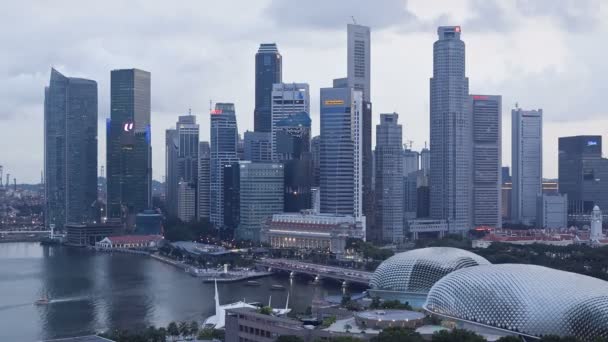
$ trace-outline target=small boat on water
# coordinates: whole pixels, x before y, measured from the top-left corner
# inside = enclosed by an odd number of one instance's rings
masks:
[[[285,290],[285,287],[282,285],[276,284],[271,286],[271,290]]]
[[[245,282],[245,285],[250,286],[259,286],[262,284],[258,281],[252,280]]]
[[[50,301],[47,297],[42,297],[42,298],[35,301],[34,304],[39,306],[42,305],[47,305],[51,302]]]

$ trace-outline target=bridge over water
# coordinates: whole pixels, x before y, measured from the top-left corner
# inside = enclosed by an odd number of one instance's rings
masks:
[[[292,273],[290,274],[307,274],[319,278],[328,278],[337,280],[341,282],[355,283],[367,286],[373,273],[359,270],[309,263],[299,261],[284,259],[263,259],[256,262],[257,266],[268,268],[272,270],[279,270]]]

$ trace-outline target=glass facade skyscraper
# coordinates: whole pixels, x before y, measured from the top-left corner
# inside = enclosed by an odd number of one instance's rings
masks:
[[[224,203],[223,180],[223,171],[224,165],[230,164],[238,162],[237,150],[238,140],[238,133],[235,109],[234,103],[216,103],[215,108],[211,113],[210,118],[210,135],[211,139],[210,144],[210,221],[215,225],[216,229],[224,229]]]
[[[273,85],[272,90],[271,123],[272,147],[272,160],[275,162],[291,159],[290,156],[283,153],[279,153],[280,145],[277,141],[277,131],[280,129],[282,133],[285,133],[285,126],[284,121],[294,115],[302,113],[307,116],[310,111],[309,86],[305,83],[279,83]],[[278,123],[282,123],[280,128]]]
[[[471,117],[466,105],[468,101],[468,79],[465,73],[465,43],[460,39],[461,31],[460,26],[443,26],[438,28],[438,40],[434,43],[433,54],[433,76],[430,81],[430,212],[431,218],[447,220],[450,232],[459,233],[467,232],[472,226],[472,183],[471,156]]]
[[[45,90],[44,111],[44,143],[45,157],[44,161],[45,183],[45,226],[48,227],[52,224],[59,229],[67,223],[91,223],[95,218],[92,207],[97,198],[97,134],[98,104],[97,83],[92,80],[65,77],[55,69],[51,69],[50,84]]]
[[[151,183],[152,177],[151,148],[151,76],[149,72],[136,69],[123,69],[111,71],[111,116],[107,123],[107,164],[108,218],[127,220],[128,225],[133,225],[135,215],[151,206]]]
[[[282,58],[275,43],[261,44],[255,57],[255,98],[254,121],[254,132],[271,132],[271,111],[272,101],[271,96],[273,84],[282,82]]]
[[[199,143],[199,153],[198,176],[198,183],[197,185],[198,189],[197,193],[198,201],[198,207],[197,214],[199,220],[209,220],[210,216],[210,146],[209,142],[204,141]]]

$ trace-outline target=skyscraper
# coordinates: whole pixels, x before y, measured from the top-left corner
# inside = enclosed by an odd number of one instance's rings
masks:
[[[181,221],[185,222],[189,222],[196,218],[196,188],[189,182],[182,180],[178,183],[177,196],[178,202],[177,207],[178,209],[177,216]]]
[[[420,169],[424,171],[425,174],[429,175],[430,171],[430,150],[426,147],[426,143],[425,142],[425,147],[421,150],[420,155]]]
[[[411,150],[409,147],[403,150],[402,158],[403,164],[403,174],[406,176],[413,172],[414,172],[420,169],[420,165],[419,158],[420,154],[416,151]]]
[[[271,151],[271,132],[254,132],[248,131],[244,133],[244,160],[248,160],[254,162],[269,162],[272,160]]]
[[[362,92],[361,121],[362,147],[362,172],[363,214],[368,218],[366,224],[373,228],[374,224],[374,196],[373,175],[372,134],[372,114],[371,91],[371,36],[369,27],[355,24],[347,24],[347,73],[346,82],[348,87],[353,88]],[[368,232],[371,238],[374,233],[374,230],[370,229]]]
[[[501,164],[502,160],[501,147],[501,135],[502,105],[501,96],[483,95],[471,95],[469,105],[472,112],[473,132],[473,183],[474,187],[473,198],[473,224],[478,226],[502,227],[501,211],[502,190],[501,175]]]
[[[310,111],[309,86],[305,83],[277,83],[272,86],[271,124],[272,146],[272,160],[276,162],[288,159],[288,156],[279,155],[277,151],[278,147],[277,140],[277,124],[295,114],[302,113],[308,116]]]
[[[199,140],[199,126],[194,115],[187,115],[183,116],[179,116],[175,129],[166,130],[166,154],[167,166],[166,180],[167,208],[170,215],[176,215],[179,210],[177,203],[182,203],[177,201],[178,187],[189,187],[190,192],[196,194],[193,198],[194,203],[183,203],[189,207],[197,208],[196,200],[199,160],[198,156]],[[180,185],[183,181],[184,185]],[[192,197],[188,196],[188,200]]]
[[[199,143],[199,153],[197,194],[198,202],[197,216],[199,220],[209,220],[210,216],[210,147],[209,142],[204,141]]]
[[[604,207],[608,207],[608,159],[602,158],[602,136],[587,135],[583,136],[559,137],[559,192],[568,195],[568,212],[574,214],[587,214],[591,213],[595,206]]]
[[[123,69],[111,71],[111,117],[107,124],[107,161],[108,215],[109,219],[126,219],[129,226],[133,224],[135,215],[151,206],[151,182],[152,178],[150,117],[151,113],[151,76],[149,72],[137,69]]]
[[[254,132],[271,132],[271,96],[273,84],[282,82],[282,58],[275,43],[269,44],[261,44],[255,57],[255,98],[254,121]]]
[[[210,128],[211,132],[210,153],[210,219],[217,229],[224,229],[224,218],[223,169],[224,165],[238,162],[237,149],[238,132],[236,118],[234,103],[216,103],[215,108],[211,113],[210,118],[211,123]]]
[[[250,240],[256,242],[260,241],[260,230],[264,222],[274,214],[282,213],[283,209],[283,165],[279,163],[252,163],[248,161],[241,161],[239,166],[240,170],[240,215],[239,226],[236,233],[237,239],[244,240]]]
[[[364,217],[362,210],[363,206],[362,161],[363,156],[362,149],[362,97],[361,92],[350,88],[322,88],[320,98],[320,130],[321,134],[320,151],[320,174],[321,212],[334,214],[351,215],[357,218]]]
[[[466,105],[468,100],[468,79],[465,73],[465,43],[460,39],[461,31],[460,26],[443,26],[438,28],[438,40],[434,43],[433,54],[433,76],[430,81],[430,208],[431,218],[447,220],[450,232],[463,233],[472,227],[472,216],[471,199],[473,188],[472,183],[471,156],[471,117]]]
[[[515,223],[520,223],[528,225],[532,225],[536,222],[537,208],[537,196],[542,193],[542,109],[529,111],[518,108],[514,108],[512,113],[512,191],[511,220]]]
[[[398,113],[380,114],[380,124],[376,126],[376,140],[375,161],[376,175],[375,190],[376,216],[375,223],[377,228],[382,234],[382,240],[387,242],[396,243],[403,242],[404,236],[403,213],[404,188],[403,183],[403,166],[402,127],[398,122]]]
[[[95,216],[91,207],[97,199],[97,120],[98,112],[97,83],[92,80],[65,77],[55,69],[51,69],[50,84],[45,89],[44,114],[44,141],[45,157],[44,161],[45,183],[45,227],[53,224],[59,229],[67,223],[87,223],[93,221]]]
[[[313,169],[313,179],[312,186],[318,188],[320,185],[320,149],[321,143],[320,134],[311,139],[311,150]]]

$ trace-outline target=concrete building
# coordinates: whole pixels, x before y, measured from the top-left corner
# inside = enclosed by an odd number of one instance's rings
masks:
[[[199,154],[198,171],[197,194],[198,203],[197,216],[199,220],[204,220],[208,221],[210,217],[210,147],[209,142],[199,142]]]
[[[177,217],[177,193],[179,180],[178,173],[179,139],[175,128],[165,130],[165,189],[166,209],[169,216]]]
[[[419,176],[424,173],[420,170],[416,171],[412,171],[403,178],[403,206],[404,220],[412,219],[417,217],[418,199],[418,195],[417,191],[418,187],[418,180]]]
[[[512,110],[512,189],[511,222],[532,225],[536,222],[537,208],[537,196],[542,193],[542,109],[536,110],[526,110],[518,107]]]
[[[284,169],[282,164],[276,163],[253,163],[246,161],[239,162],[240,176],[240,221],[236,234],[236,238],[242,240],[248,240],[256,242],[260,241],[260,231],[263,224],[271,215],[283,212],[283,189]]]
[[[177,217],[183,222],[190,222],[196,218],[196,186],[189,182],[183,180],[178,183],[177,196]]]
[[[222,178],[223,176],[223,199],[224,197],[223,205],[224,229],[229,232],[228,236],[233,236],[239,225],[240,219],[240,171],[239,162],[234,162],[223,166]]]
[[[98,112],[97,83],[92,80],[66,77],[52,68],[49,85],[45,88],[44,109],[44,151],[45,195],[45,225],[48,229],[52,224],[57,228],[62,228],[67,223],[93,223],[95,215],[91,207],[97,199],[97,132]]]
[[[375,159],[376,177],[375,202],[376,206],[375,213],[376,217],[374,222],[377,228],[381,233],[381,239],[386,242],[397,243],[403,242],[404,236],[403,220],[404,214],[403,209],[404,193],[403,195],[404,154],[402,146],[402,127],[398,122],[398,113],[380,114],[380,124],[376,126],[376,140]]]
[[[248,131],[244,133],[244,160],[255,162],[269,162],[272,160],[271,137],[271,132],[254,132]]]
[[[146,71],[135,69],[124,69],[111,71],[111,109],[110,118],[107,123],[107,175],[108,219],[125,221],[129,227],[134,224],[135,214],[151,207],[152,179],[151,114],[151,74]]]
[[[299,213],[287,213],[275,214],[268,220],[264,223],[261,233],[262,241],[268,243],[274,248],[291,248],[306,249],[327,250],[333,253],[344,253],[346,245],[346,240],[350,238],[361,239],[364,237],[364,231],[361,222],[350,216],[327,214],[319,214],[310,210],[306,210]]]
[[[312,186],[318,188],[320,185],[320,145],[321,147],[320,140],[320,136],[318,135],[311,139],[311,152],[313,168],[313,181]]]
[[[101,223],[94,224],[66,224],[64,227],[66,231],[66,244],[72,246],[80,247],[95,246],[96,243],[107,237],[112,236],[121,235],[123,231],[122,224],[99,224]]]
[[[424,171],[427,175],[430,174],[430,150],[426,147],[426,143],[425,142],[425,147],[421,150],[420,155],[420,169]]]
[[[197,209],[197,202],[196,192],[198,180],[199,156],[199,126],[194,115],[179,116],[175,130],[171,129],[166,131],[166,181],[167,208],[170,215],[180,217],[179,212],[186,207]],[[180,196],[180,183],[186,182],[189,188],[192,188],[194,192],[194,197],[187,196],[188,200],[192,200],[192,203],[183,204],[181,210],[176,204],[186,199]],[[197,217],[195,212],[194,216],[190,220]]]
[[[445,220],[440,220],[424,218],[418,219],[407,220],[406,231],[412,240],[417,240],[420,238],[441,238],[449,233],[449,223]]]
[[[402,158],[403,162],[403,174],[406,176],[413,172],[420,170],[420,152],[414,151],[409,148],[403,149],[403,154]]]
[[[271,122],[271,130],[272,160],[275,162],[281,162],[285,160],[294,159],[278,150],[277,133],[279,129],[283,135],[289,133],[283,128],[277,127],[278,123],[282,122],[296,114],[303,113],[308,116],[310,112],[310,103],[309,86],[305,83],[276,83],[272,87]],[[308,132],[306,142],[309,147],[310,137],[310,132]]]
[[[568,202],[567,195],[554,194],[554,195],[541,194],[537,198],[537,217],[536,226],[539,228],[567,228],[567,204]]]
[[[163,217],[160,213],[155,210],[148,209],[136,215],[136,226],[135,235],[163,235],[163,227],[162,225]]]
[[[211,123],[210,134],[211,138],[210,145],[210,221],[215,225],[216,229],[224,229],[224,215],[223,211],[224,207],[223,180],[223,169],[224,165],[238,162],[237,147],[238,133],[235,108],[233,103],[216,103],[215,108],[211,113],[210,117]]]
[[[321,120],[320,175],[321,201],[321,212],[334,214],[349,215],[359,218],[363,217],[363,204],[362,135],[362,110],[361,105],[362,101],[361,92],[348,88],[321,88],[321,108],[320,112]]]
[[[563,137],[559,138],[559,192],[568,195],[568,211],[572,214],[590,214],[595,206],[604,207],[608,207],[608,159],[602,158],[602,136],[581,136]]]
[[[277,44],[272,43],[262,44],[259,47],[258,51],[255,56],[255,98],[254,121],[254,132],[271,132],[271,108],[272,100],[271,96],[273,84],[282,82],[282,57],[277,48]]]
[[[502,96],[488,95],[470,95],[469,104],[472,113],[473,163],[473,222],[475,226],[502,227],[501,209],[502,193],[501,170],[502,155],[501,151],[502,113]]]
[[[471,133],[472,129],[472,121],[470,113],[467,109],[468,95],[468,79],[465,73],[465,43],[460,39],[461,31],[461,26],[440,26],[438,30],[438,40],[434,43],[433,56],[433,76],[430,81],[430,213],[432,218],[439,220],[446,220],[452,233],[463,233],[467,231],[473,226],[472,215],[472,199],[473,185]]]

